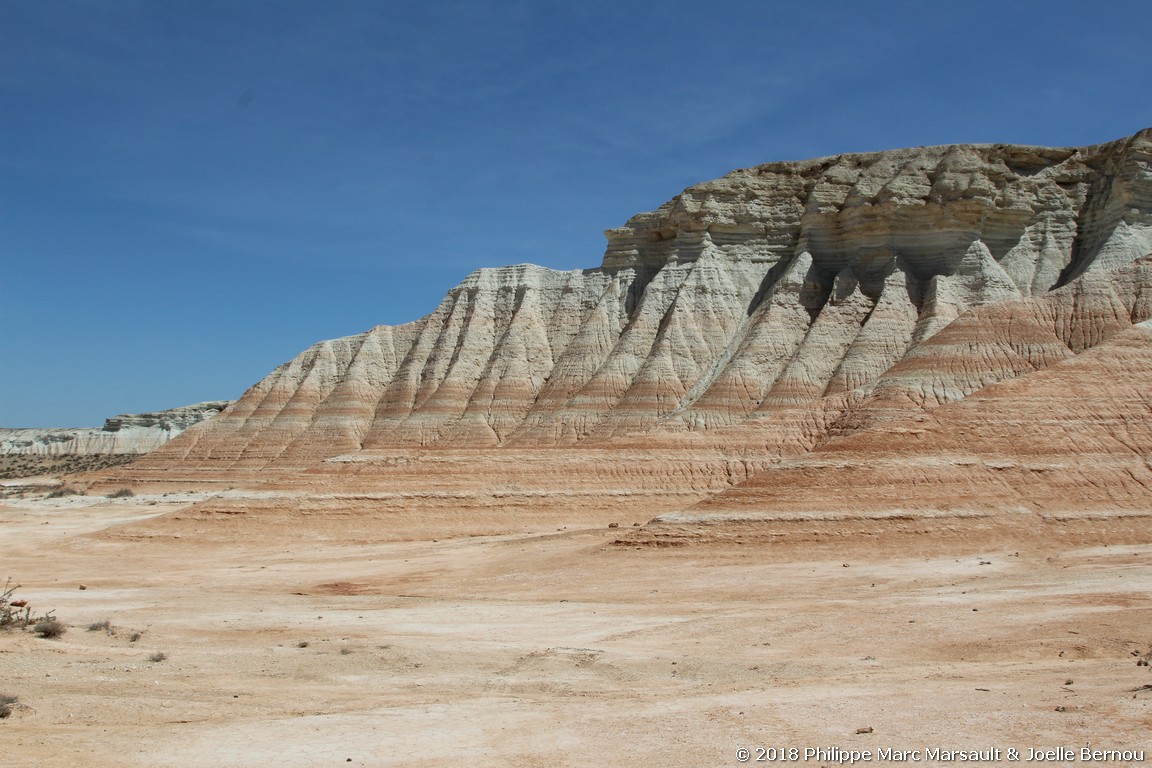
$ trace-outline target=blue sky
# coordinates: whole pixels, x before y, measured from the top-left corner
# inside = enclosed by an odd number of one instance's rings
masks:
[[[531,262],[561,269],[598,266],[604,249],[603,230],[660,204],[687,186],[754,163],[905,146],[974,141],[1078,146],[1112,140],[1152,125],[1148,54],[1152,5],[1145,2],[788,2],[412,2],[209,0],[0,0],[0,426],[98,426],[106,416],[237,396],[266,373],[313,342],[417,318],[433,309],[444,293],[476,267]]]

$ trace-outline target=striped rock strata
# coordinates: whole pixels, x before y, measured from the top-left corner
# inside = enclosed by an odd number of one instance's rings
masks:
[[[221,413],[231,401],[211,401],[152,413],[122,414],[105,420],[105,424],[99,428],[0,428],[0,455],[64,456],[68,455],[143,454],[155,450],[191,426]]]
[[[829,436],[858,431],[964,397],[985,386],[1060,363],[1149,317],[1143,256],[1152,252],[1152,131],[1093,147],[1054,149],[1004,145],[931,147],[763,165],[689,188],[661,207],[610,231],[601,268],[557,272],[529,265],[479,270],[451,291],[432,314],[412,323],[316,344],[251,388],[227,413],[194,428],[135,466],[132,471],[153,474],[195,468],[216,471],[305,466],[341,454],[402,449],[611,445],[643,438],[660,444],[743,445],[765,465],[786,453],[811,449]],[[1018,325],[1016,312],[1033,319]]]
[[[840,536],[878,520],[893,521],[952,518],[1061,524],[1107,517],[1112,528],[1134,538],[1147,537],[1152,486],[1152,418],[1152,321],[1131,319],[1152,316],[1152,259],[1151,255],[1113,273],[1102,273],[1030,301],[996,304],[971,311],[883,375],[870,394],[843,413],[810,451],[796,454],[683,511],[667,514],[656,520],[655,536],[673,540],[685,534],[681,527],[714,523],[770,523],[775,536],[782,525],[826,534],[831,522]],[[958,354],[961,339],[968,352]]]

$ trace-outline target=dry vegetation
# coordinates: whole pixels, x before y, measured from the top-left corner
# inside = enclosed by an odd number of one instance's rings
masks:
[[[0,454],[0,479],[11,479],[52,475],[70,475],[127,465],[140,458],[140,454],[106,454],[49,456],[18,454]]]
[[[0,630],[7,630],[24,629],[30,626],[34,627],[36,632],[44,636],[40,629],[41,625],[47,626],[55,621],[52,610],[38,616],[29,601],[15,596],[16,589],[20,589],[20,585],[13,585],[10,577],[0,591]],[[51,636],[57,636],[65,630],[61,629],[57,634]],[[48,627],[49,631],[54,631],[55,627]]]
[[[8,718],[11,714],[14,707],[18,701],[18,697],[6,694],[0,694],[0,719]]]
[[[60,637],[67,631],[67,627],[61,622],[53,618],[46,618],[36,623],[33,627],[33,631],[39,636],[46,639],[54,639]]]

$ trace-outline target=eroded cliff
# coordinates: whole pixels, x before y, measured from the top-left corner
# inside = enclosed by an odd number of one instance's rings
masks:
[[[209,401],[152,413],[124,414],[106,419],[101,428],[0,428],[0,455],[60,456],[67,455],[128,454],[144,454],[156,449],[193,425],[217,415],[229,406],[232,401]]]
[[[1002,145],[929,147],[757,166],[688,189],[661,207],[608,232],[608,247],[601,268],[558,272],[530,265],[478,270],[451,291],[433,313],[412,323],[317,344],[257,383],[229,412],[177,439],[156,456],[161,461],[244,467],[299,463],[357,450],[403,446],[547,446],[601,440],[650,430],[699,432],[834,398],[857,401],[902,360],[906,376],[926,343],[975,306],[1047,295],[1052,289],[1117,270],[1152,251],[1152,130],[1127,139],[1093,147],[1056,149]],[[1068,347],[1020,349],[1019,362],[949,391],[930,370],[908,389],[930,389],[941,403],[1004,376],[1047,366]],[[1075,310],[1092,316],[1112,310],[1090,303]],[[1123,322],[1145,320],[1143,302]]]

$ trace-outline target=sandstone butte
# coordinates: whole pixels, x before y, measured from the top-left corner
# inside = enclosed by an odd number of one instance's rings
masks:
[[[461,532],[485,532],[485,514],[532,515],[578,510],[652,520],[621,541],[671,544],[715,536],[841,535],[885,529],[971,532],[1013,526],[1039,531],[1107,530],[1121,538],[1146,539],[1152,495],[1152,133],[1150,129],[1116,142],[1077,148],[988,145],[937,146],[764,164],[690,187],[660,207],[606,232],[608,243],[601,267],[566,272],[525,265],[476,270],[421,319],[316,344],[272,372],[220,415],[196,425],[139,461],[101,476],[98,487],[244,487],[268,492],[200,504],[202,516],[279,510],[417,516]]]

